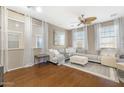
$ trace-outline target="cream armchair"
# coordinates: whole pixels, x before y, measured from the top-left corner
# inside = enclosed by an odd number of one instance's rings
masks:
[[[53,49],[49,49],[49,53],[48,51],[50,58],[50,62],[60,65],[64,63],[65,61],[64,55],[60,54],[57,50]]]
[[[101,56],[101,64],[112,67],[116,67],[115,68],[117,67],[116,57],[112,56]]]
[[[115,67],[116,69],[117,65],[117,60],[116,62],[117,58],[116,55],[117,51],[114,49],[102,49],[101,52],[100,57],[101,55],[101,64],[112,67]]]

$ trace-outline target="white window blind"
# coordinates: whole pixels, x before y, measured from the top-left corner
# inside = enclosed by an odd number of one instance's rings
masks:
[[[33,40],[33,47],[36,48],[43,48],[43,38],[42,25],[42,21],[32,18],[32,26]]]
[[[86,41],[85,43],[86,39],[86,31],[74,31],[73,34],[73,46],[77,48],[85,48],[86,44],[85,46]]]
[[[8,19],[8,29],[9,31],[13,31],[23,33],[25,28],[24,27],[24,22],[17,21],[15,18],[15,20],[13,19]]]
[[[10,32],[9,34],[8,32],[8,48],[19,48],[19,41],[20,37],[18,33],[14,33]]]
[[[65,44],[65,32],[63,31],[54,31],[54,44],[58,46],[64,46]]]
[[[25,25],[23,21],[19,20],[18,21],[18,16],[19,18],[22,16],[25,16],[20,14],[19,14],[15,12],[14,14],[16,15],[13,15],[12,13],[14,12],[8,14],[8,48],[24,48],[24,34],[25,26],[23,25]],[[14,16],[17,15],[15,16],[17,17],[12,17]],[[8,11],[10,11],[9,9]],[[23,18],[25,17],[22,17]]]
[[[99,31],[99,37],[100,41],[99,39],[100,43],[98,44],[100,44],[100,48],[117,48],[117,43],[118,33],[115,29],[115,26],[113,25],[108,25],[106,26],[101,26],[101,31]]]

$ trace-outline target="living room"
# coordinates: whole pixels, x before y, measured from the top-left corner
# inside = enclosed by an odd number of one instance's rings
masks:
[[[20,6],[0,6],[0,16],[1,14],[0,21],[1,21],[0,28],[0,37],[1,35],[0,44],[0,57],[1,71],[4,71],[4,78],[1,79],[2,85],[6,86],[123,86],[124,78],[124,13],[123,11],[124,7],[120,6],[104,6],[100,7],[90,6],[24,6],[26,7]],[[74,77],[78,76],[82,78],[84,74],[84,80],[95,83],[87,83],[81,79],[77,83]],[[44,81],[44,80],[40,74],[44,74],[44,76],[49,76],[48,80]],[[68,78],[72,78],[69,80],[74,80],[75,82],[70,83]],[[47,74],[44,72],[42,72],[42,69],[48,71]],[[65,78],[65,81],[59,81],[63,78]],[[69,74],[70,75],[67,79],[65,76]],[[63,77],[59,77],[60,72]],[[91,77],[94,77],[94,79],[90,81]],[[16,75],[17,79],[13,79]],[[40,80],[37,76],[41,76]],[[30,82],[24,82],[28,80]],[[54,72],[56,73],[54,77]],[[54,85],[54,81],[56,84]],[[29,76],[30,74],[31,78]]]

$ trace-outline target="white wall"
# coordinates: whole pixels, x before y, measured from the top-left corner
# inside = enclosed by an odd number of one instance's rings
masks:
[[[14,50],[10,49],[8,52],[8,71],[13,70],[19,68],[24,67],[23,64],[23,63],[24,49],[12,49]],[[34,51],[34,55],[39,54],[41,51],[41,49],[39,48],[35,48]]]
[[[16,49],[12,50],[9,50],[8,53],[8,70],[10,70],[18,68],[23,67],[23,58],[24,50],[22,49]]]

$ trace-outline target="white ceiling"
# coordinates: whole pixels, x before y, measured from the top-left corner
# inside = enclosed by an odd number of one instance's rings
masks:
[[[86,16],[84,17],[95,16],[97,17],[97,20],[93,23],[106,21],[108,20],[122,16],[124,16],[124,6],[96,6],[97,7],[93,6],[44,6],[42,7],[41,7],[43,11],[42,13],[39,13],[34,10],[36,9],[32,9],[31,12],[31,14],[32,16],[42,20],[48,21],[47,22],[58,26],[66,29],[71,29],[77,26],[74,25],[77,25],[79,22],[78,17],[82,14],[83,14]],[[22,7],[10,6],[11,7],[7,7],[16,11],[18,11],[24,13],[26,11],[28,11],[26,7]],[[114,15],[113,17],[110,15]]]

